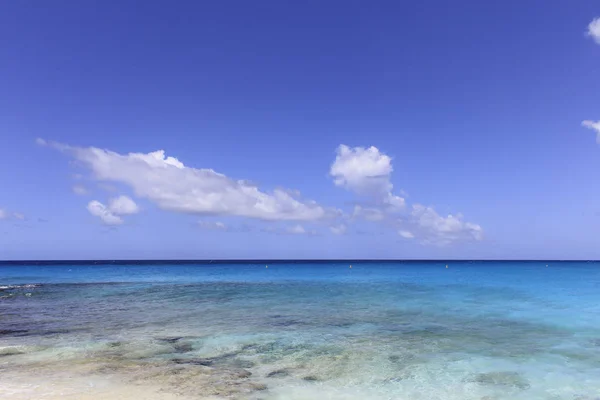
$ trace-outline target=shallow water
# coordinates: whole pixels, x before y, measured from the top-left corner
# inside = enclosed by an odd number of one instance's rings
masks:
[[[340,263],[255,265],[108,265],[0,266],[0,398],[96,398],[293,399],[478,399],[565,399],[590,400],[600,398],[600,264],[571,262],[537,263],[532,262],[480,263],[423,263],[361,263],[350,266]]]

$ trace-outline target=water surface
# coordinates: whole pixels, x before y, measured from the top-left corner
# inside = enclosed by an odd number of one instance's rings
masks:
[[[301,399],[478,399],[551,399],[590,400],[600,398],[600,264],[577,262],[452,262],[405,263],[330,263],[229,264],[206,265],[90,265],[0,266],[0,398],[98,398],[103,392],[107,399],[119,395],[122,399],[148,397],[150,390],[161,398]]]

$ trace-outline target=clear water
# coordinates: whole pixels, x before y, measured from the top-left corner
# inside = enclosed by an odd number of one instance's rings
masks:
[[[14,396],[37,382],[51,382],[58,370],[69,376],[104,377],[135,385],[157,384],[162,393],[193,398],[276,399],[479,399],[554,399],[591,400],[600,398],[600,264],[576,262],[493,262],[447,263],[370,263],[349,264],[343,263],[248,265],[106,265],[0,266],[0,376],[10,376],[11,391],[3,395]],[[39,397],[46,389],[37,387]]]

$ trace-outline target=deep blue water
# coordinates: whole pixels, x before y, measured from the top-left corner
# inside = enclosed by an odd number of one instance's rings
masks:
[[[225,398],[262,399],[594,399],[600,397],[600,263],[583,262],[505,262],[353,263],[318,263],[234,264],[198,265],[90,265],[0,266],[0,349],[4,345],[3,367],[15,370],[44,366],[76,364],[83,358],[98,365],[99,371],[116,371],[126,377],[133,362],[151,370],[162,367],[167,375],[184,366],[186,373],[217,375],[219,384],[210,381],[200,394],[186,379],[164,381],[165,390],[197,396],[208,393]],[[137,368],[132,383],[146,379]],[[253,375],[237,378],[241,369]]]

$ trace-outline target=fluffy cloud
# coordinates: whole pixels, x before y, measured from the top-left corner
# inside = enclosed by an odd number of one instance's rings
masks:
[[[227,225],[222,222],[218,221],[215,222],[211,221],[198,221],[198,226],[203,229],[214,230],[220,230],[224,231],[228,229]]]
[[[130,198],[122,195],[115,198],[109,199],[109,209],[113,214],[120,215],[129,215],[134,214],[139,212],[139,209],[136,203]]]
[[[245,181],[232,179],[211,169],[199,169],[186,166],[176,158],[168,156],[161,150],[150,153],[136,153],[122,154],[94,147],[80,148],[50,142],[51,146],[72,155],[80,163],[90,169],[97,180],[107,182],[116,182],[125,184],[131,187],[137,196],[148,199],[163,209],[177,212],[207,215],[231,215],[265,220],[312,221],[322,219],[335,214],[334,210],[326,210],[315,202],[301,199],[290,190],[276,189],[268,193],[259,190],[257,186]]]
[[[393,193],[393,184],[391,183],[392,159],[377,148],[372,146],[368,148],[340,145],[337,150],[336,158],[330,168],[330,174],[333,178],[336,186],[344,188],[353,192],[364,198],[370,199],[370,204],[354,206],[351,220],[361,219],[373,222],[377,222],[399,227],[398,234],[406,239],[418,239],[423,243],[444,245],[459,241],[478,240],[483,239],[483,231],[479,225],[464,221],[462,215],[442,217],[431,207],[425,207],[419,204],[414,204],[410,210],[405,211],[405,199]]]
[[[416,230],[420,232],[424,243],[429,243],[441,245],[446,245],[456,241],[467,240],[476,240],[478,241],[483,239],[483,229],[477,224],[464,221],[462,214],[453,215],[449,215],[445,217],[441,216],[431,207],[426,207],[416,203],[412,208],[410,219],[410,223],[414,225]]]
[[[94,200],[88,203],[87,208],[90,213],[94,216],[98,217],[107,225],[119,225],[123,223],[122,218],[112,213],[105,205],[98,201]]]
[[[600,143],[600,121],[596,121],[586,120],[582,122],[582,126],[583,126],[592,130],[596,132],[596,141],[599,145]]]
[[[593,38],[596,42],[596,43],[600,44],[600,17],[593,19],[588,26],[588,28],[587,35]]]
[[[7,216],[6,212],[2,209],[0,207],[0,219],[5,219]]]
[[[336,158],[330,169],[330,175],[333,177],[335,185],[339,186],[363,196],[369,197],[378,203],[386,205],[393,208],[400,209],[404,207],[406,201],[401,197],[392,194],[393,185],[390,181],[391,174],[393,170],[390,157],[380,152],[378,148],[372,146],[368,148],[358,147],[351,148],[346,145],[340,145],[337,150]]]
[[[101,219],[104,224],[109,225],[119,225],[123,223],[121,216],[134,214],[138,212],[139,208],[132,199],[126,196],[118,196],[120,197],[110,199],[108,206],[96,200],[90,201],[87,206],[88,211],[93,215]]]
[[[72,189],[75,194],[83,196],[89,194],[88,190],[83,186],[81,185],[76,185],[72,187]]]

